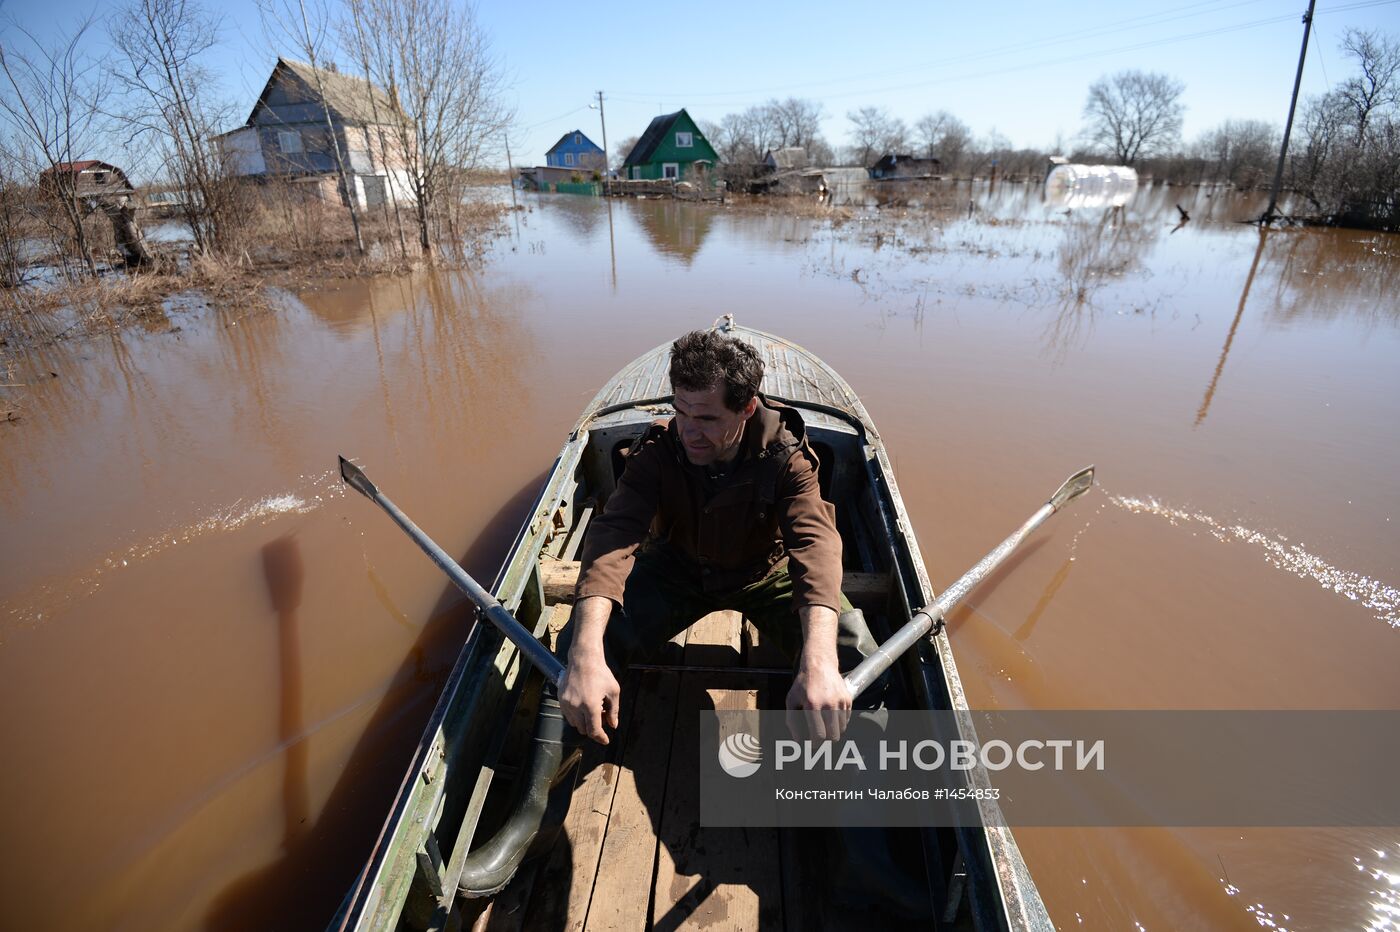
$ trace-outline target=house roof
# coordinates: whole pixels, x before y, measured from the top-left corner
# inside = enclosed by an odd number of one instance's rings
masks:
[[[580,130],[576,129],[566,133],[548,150],[546,154],[551,154],[563,146],[572,144],[571,140],[573,136],[578,135],[583,139],[581,144],[585,144],[601,152],[601,148],[595,143],[585,134]]]
[[[81,160],[67,163],[57,163],[49,169],[45,169],[41,174],[48,174],[54,172],[62,172],[79,173],[92,169],[99,168],[111,171],[122,172],[116,166],[97,160]]]
[[[936,158],[930,157],[916,156],[907,154],[886,154],[872,167],[877,168],[887,168],[892,167],[898,162],[920,162],[934,164],[940,164],[940,160]]]
[[[764,162],[771,160],[774,166],[779,169],[802,169],[807,167],[807,155],[804,147],[786,147],[778,149],[770,149],[764,156]]]
[[[683,115],[693,124],[693,120],[683,107],[682,109],[673,113],[660,115],[652,120],[624,162],[624,168],[649,162],[677,120]]]
[[[345,122],[363,124],[386,121],[399,110],[388,94],[362,77],[358,77],[324,68],[314,68],[309,64],[292,59],[280,57],[247,121],[247,125],[251,125],[271,90],[281,71],[289,72],[305,85],[313,95],[319,92],[318,86],[324,89],[324,98],[329,108]]]

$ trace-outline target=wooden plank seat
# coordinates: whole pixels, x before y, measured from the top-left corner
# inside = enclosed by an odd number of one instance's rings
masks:
[[[580,568],[579,561],[544,559],[540,565],[540,577],[546,603],[572,602]],[[861,608],[882,608],[890,587],[889,574],[856,572],[847,570],[843,575],[842,591],[855,606]]]

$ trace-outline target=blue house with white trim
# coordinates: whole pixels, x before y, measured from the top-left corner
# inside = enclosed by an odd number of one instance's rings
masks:
[[[603,171],[605,167],[603,150],[578,129],[565,134],[546,154],[546,165],[550,167],[570,168]]]

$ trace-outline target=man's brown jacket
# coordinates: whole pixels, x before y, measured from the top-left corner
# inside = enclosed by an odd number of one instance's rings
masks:
[[[576,598],[601,595],[621,604],[634,553],[649,533],[694,567],[694,579],[707,593],[737,589],[766,575],[784,556],[788,556],[796,609],[820,605],[839,612],[842,549],[832,506],[820,497],[817,457],[805,440],[805,429],[798,411],[760,397],[757,410],[747,423],[731,479],[725,481],[712,498],[707,496],[704,470],[687,461],[673,419],[653,425],[632,450],[616,490],[608,500],[604,514],[593,520],[584,543]]]

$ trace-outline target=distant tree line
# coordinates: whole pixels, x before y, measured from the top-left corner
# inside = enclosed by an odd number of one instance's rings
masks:
[[[885,154],[917,155],[940,159],[939,171],[946,177],[998,175],[1035,178],[1045,172],[1049,155],[1062,155],[1075,162],[1108,162],[1133,166],[1144,176],[1171,183],[1221,183],[1243,188],[1267,188],[1272,184],[1282,139],[1281,126],[1259,119],[1229,119],[1188,143],[1181,140],[1184,84],[1168,75],[1129,70],[1101,77],[1088,88],[1081,133],[1073,140],[1057,140],[1049,148],[1017,147],[995,130],[978,138],[959,117],[942,108],[909,123],[880,106],[863,106],[846,112],[849,129],[846,146],[834,147],[820,133],[825,106],[819,101],[796,98],[773,100],[701,125],[723,161],[731,184],[761,174],[760,162],[768,150],[800,145],[807,150],[808,164],[869,167]],[[1369,30],[1349,30],[1340,45],[1356,71],[1329,93],[1300,103],[1284,175],[1285,186],[1301,197],[1310,216],[1330,221],[1395,228],[1400,222],[1400,41]]]

